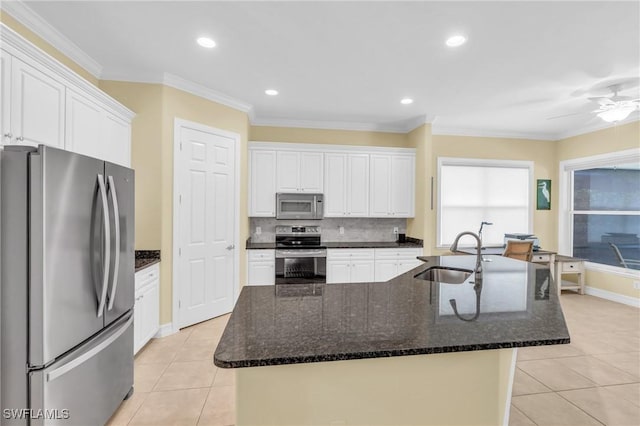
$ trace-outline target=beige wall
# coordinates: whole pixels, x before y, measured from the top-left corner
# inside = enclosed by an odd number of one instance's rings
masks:
[[[613,127],[598,131],[561,140],[557,142],[558,150],[557,160],[562,161],[636,148],[640,148],[640,120],[627,124]],[[623,295],[640,299],[640,290],[633,288],[633,282],[639,280],[630,276],[622,276],[618,274],[588,270],[586,276],[586,284],[591,287]]]
[[[433,155],[431,168],[435,176],[437,172],[437,157],[446,157],[534,161],[534,179],[552,179],[552,197],[551,210],[545,211],[533,210],[533,231],[540,239],[541,246],[546,249],[553,250],[557,249],[557,214],[558,196],[556,188],[557,180],[556,142],[552,141],[478,137],[433,135]],[[435,239],[436,227],[436,214],[432,214],[429,228]],[[432,248],[436,253],[444,250],[437,250],[434,243]],[[532,188],[533,193],[535,197],[535,188]],[[532,203],[533,209],[536,203]]]
[[[431,254],[431,249],[435,244],[435,238],[430,226],[435,210],[431,210],[431,176],[435,176],[432,169],[432,137],[430,124],[425,124],[415,129],[407,134],[408,144],[411,147],[416,149],[416,162],[415,217],[408,220],[407,227],[407,235],[424,240],[424,254],[427,255]]]
[[[305,143],[334,144],[364,146],[397,147],[403,148],[408,147],[406,134],[364,131],[336,130],[301,128],[274,127],[266,126],[251,126],[250,131],[250,141]]]
[[[109,81],[100,81],[99,85],[101,89],[136,113],[132,123],[131,166],[136,170],[136,197],[135,246],[137,250],[156,250],[161,248],[161,209],[162,189],[161,168],[162,128],[160,124],[162,120],[162,104],[163,85]]]
[[[561,140],[557,142],[558,149],[557,160],[561,161],[619,151],[640,147],[640,121],[634,122],[597,131]]]
[[[45,52],[68,67],[75,72],[94,85],[98,85],[98,79],[76,63],[63,54],[47,42],[6,13],[0,10],[0,21]]]
[[[511,399],[511,385],[514,377],[516,349],[497,349],[489,350],[324,362],[320,362],[235,369],[236,389],[236,425],[391,425],[421,425],[425,426],[460,425],[501,425],[506,423],[506,410]]]

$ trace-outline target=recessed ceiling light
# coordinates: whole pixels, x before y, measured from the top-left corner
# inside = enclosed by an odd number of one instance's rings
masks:
[[[403,98],[400,102],[405,105],[407,105],[413,103],[413,99],[409,98]]]
[[[207,48],[212,48],[216,46],[216,45],[215,41],[210,38],[206,37],[200,37],[197,39],[197,43],[201,46]]]
[[[266,91],[265,89],[265,94],[269,95],[270,96],[274,96],[278,95],[279,92],[277,90],[273,89],[267,89]]]
[[[468,40],[462,35],[456,35],[451,37],[446,40],[446,45],[450,47],[456,47],[460,46],[466,42]]]

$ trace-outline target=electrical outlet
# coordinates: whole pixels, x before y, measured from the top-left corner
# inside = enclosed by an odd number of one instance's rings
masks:
[[[393,229],[393,233],[396,234],[400,233],[399,232],[399,228],[398,227],[394,227]]]
[[[255,230],[256,235],[261,235],[261,233],[262,231],[260,226],[257,226]]]
[[[343,235],[344,233],[344,228],[345,227],[341,226],[339,228],[339,234]]]
[[[634,289],[640,289],[640,281],[634,281],[633,283]]]

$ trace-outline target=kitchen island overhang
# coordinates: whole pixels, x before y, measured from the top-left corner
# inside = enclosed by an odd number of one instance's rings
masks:
[[[385,283],[320,284],[297,287],[251,286],[243,289],[214,356],[215,365],[224,368],[237,368],[237,424],[329,424],[333,422],[348,424],[442,424],[445,418],[449,424],[503,424],[507,419],[517,347],[569,343],[569,336],[553,282],[548,270],[533,264],[496,256],[483,263],[482,284],[479,289],[474,274],[460,284],[446,284],[413,278],[430,267],[474,269],[475,256],[435,256],[422,258],[426,263]],[[470,414],[454,407],[461,399],[474,408]],[[370,416],[385,406],[382,413]],[[362,395],[368,395],[366,401],[360,401]]]

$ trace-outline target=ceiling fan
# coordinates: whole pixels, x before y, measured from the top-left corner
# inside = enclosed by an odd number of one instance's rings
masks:
[[[632,99],[628,96],[621,96],[617,94],[620,89],[620,85],[615,84],[608,87],[608,89],[614,94],[611,96],[589,97],[588,100],[599,103],[599,108],[585,113],[575,113],[551,117],[548,119],[554,119],[568,116],[591,113],[595,114],[603,120],[607,122],[617,122],[626,119],[633,111],[640,110],[640,99]]]
[[[613,92],[613,96],[609,97],[592,97],[588,99],[599,103],[600,107],[598,110],[593,111],[606,122],[615,122],[623,120],[629,116],[634,110],[640,109],[640,99],[632,99],[627,96],[619,96],[617,92],[621,89],[619,85],[613,85],[608,88]]]

